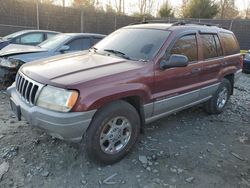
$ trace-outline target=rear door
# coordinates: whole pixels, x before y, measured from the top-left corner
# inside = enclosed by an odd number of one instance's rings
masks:
[[[198,55],[199,50],[198,46],[197,33],[191,33],[189,34],[180,36],[176,40],[173,45],[167,53],[168,58],[172,54],[179,54],[187,56],[189,60],[189,64],[187,67],[183,67],[169,68],[161,71],[159,64],[156,65],[155,76],[154,99],[155,99],[154,106],[154,115],[165,113],[169,113],[174,110],[183,108],[199,100],[200,80],[201,75],[202,65],[199,60]]]
[[[223,68],[231,66],[231,68],[236,67],[238,68],[236,69],[241,69],[241,65],[240,58],[241,60],[240,48],[236,38],[233,33],[231,33],[221,32],[220,35],[221,36],[224,49],[224,51],[225,57],[224,55],[225,61],[223,65]],[[234,69],[233,73],[235,71]]]
[[[203,66],[202,75],[200,79],[201,79],[202,82],[204,87],[201,91],[201,97],[204,98],[212,95],[216,90],[219,84],[219,74],[221,70],[221,66],[223,66],[225,62],[224,59],[221,42],[219,39],[218,35],[215,33],[200,33],[200,37],[202,45],[202,52],[203,50],[202,56],[203,62],[202,60]]]

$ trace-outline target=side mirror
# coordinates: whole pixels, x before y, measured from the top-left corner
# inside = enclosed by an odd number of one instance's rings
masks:
[[[160,63],[160,68],[163,69],[177,67],[184,67],[188,65],[188,59],[187,57],[183,55],[174,54],[170,56],[169,60],[165,60],[163,59]]]
[[[70,49],[71,48],[67,45],[64,45],[59,48],[59,52],[64,53],[65,51],[69,51]]]

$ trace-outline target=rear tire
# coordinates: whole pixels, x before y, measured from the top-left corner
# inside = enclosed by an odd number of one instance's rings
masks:
[[[85,134],[85,144],[88,156],[96,161],[107,164],[111,164],[116,162],[120,160],[127,155],[132,148],[136,142],[138,138],[140,130],[140,118],[135,108],[130,104],[122,100],[110,103],[102,108],[98,110]]]
[[[206,111],[210,114],[217,114],[222,113],[230,97],[231,91],[232,90],[230,81],[229,80],[224,78],[219,86],[217,90],[213,96],[209,101],[205,103],[205,107]]]

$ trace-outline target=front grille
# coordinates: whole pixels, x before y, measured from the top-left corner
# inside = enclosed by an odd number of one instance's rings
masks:
[[[19,71],[16,76],[16,89],[17,91],[20,95],[23,100],[27,103],[34,105],[39,92],[43,85],[36,82],[30,79],[21,73]]]

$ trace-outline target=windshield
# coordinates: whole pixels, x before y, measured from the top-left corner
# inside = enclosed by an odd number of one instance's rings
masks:
[[[14,33],[13,33],[4,37],[3,38],[3,39],[8,40],[14,38],[27,32],[28,31],[19,31]]]
[[[121,29],[114,32],[94,46],[94,49],[98,52],[106,53],[109,52],[116,55],[129,58],[133,60],[149,60],[153,59],[153,58],[162,46],[163,44],[166,40],[170,32],[169,31],[152,29],[142,29],[128,28],[126,29]]]
[[[70,38],[70,36],[65,34],[61,34],[54,36],[50,38],[38,45],[38,46],[46,49],[51,50],[55,49],[61,45]]]

